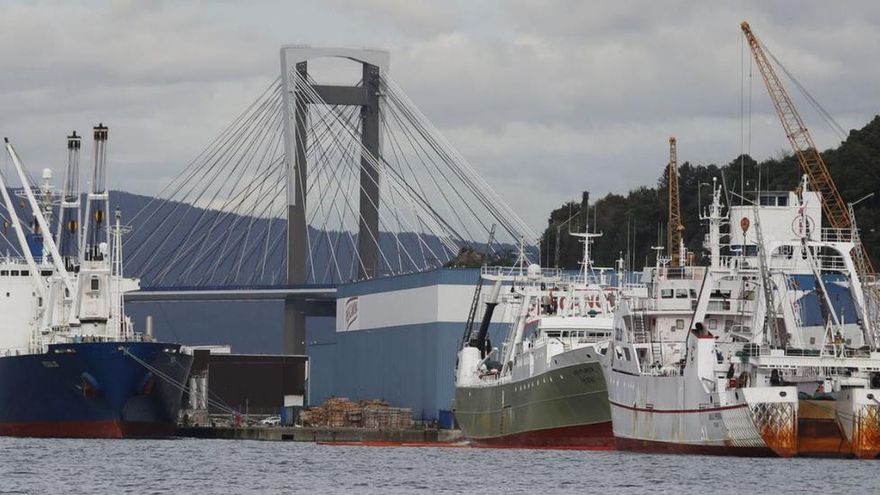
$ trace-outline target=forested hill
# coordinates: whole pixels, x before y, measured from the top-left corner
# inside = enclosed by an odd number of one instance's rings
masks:
[[[654,170],[660,177],[655,187],[644,186],[630,191],[625,195],[611,193],[598,200],[591,198],[590,223],[593,231],[594,208],[598,211],[596,230],[605,233],[593,245],[593,258],[597,266],[612,266],[622,251],[626,256],[628,232],[633,252],[633,266],[640,270],[647,260],[653,262],[652,245],[665,245],[667,214],[667,188],[666,165],[661,158],[653,164],[645,165],[645,170]],[[875,266],[880,266],[880,116],[876,116],[860,130],[853,130],[839,147],[821,153],[845,202],[853,202],[874,191],[879,194],[856,205],[855,213],[863,240]],[[712,183],[713,176],[721,181],[723,175],[729,188],[739,191],[741,183],[741,162],[744,166],[746,190],[754,188],[760,170],[761,189],[779,191],[794,190],[801,174],[796,157],[790,155],[779,159],[769,159],[758,164],[750,156],[735,157],[726,165],[696,165],[682,161],[683,156],[679,156],[681,214],[685,227],[684,236],[688,249],[698,253],[697,261],[702,259],[702,243],[706,228],[698,221],[698,183]],[[580,201],[574,201],[562,205],[551,213],[541,246],[543,266],[555,265],[557,227],[580,209]],[[581,248],[576,239],[568,235],[568,225],[561,228],[559,250],[559,267],[575,268],[580,258]],[[710,200],[711,188],[703,186],[700,197],[704,206]],[[579,217],[572,221],[572,230],[583,224],[583,219]]]

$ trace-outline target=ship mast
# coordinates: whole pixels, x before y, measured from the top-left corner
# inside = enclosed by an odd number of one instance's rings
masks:
[[[109,205],[109,193],[106,188],[106,165],[108,130],[102,123],[93,128],[94,134],[94,158],[90,190],[87,196],[85,216],[86,220],[82,230],[82,238],[80,244],[80,262],[90,257],[94,258],[102,256],[99,250],[102,243],[106,246],[109,242],[109,233],[103,226],[104,218]]]
[[[594,238],[602,237],[603,233],[591,233],[589,225],[589,214],[588,193],[584,191],[583,198],[583,203],[582,207],[584,218],[584,224],[585,228],[584,232],[569,232],[570,236],[581,238],[583,245],[583,253],[582,258],[579,263],[581,267],[580,272],[584,284],[588,284],[588,277],[593,263],[590,252],[590,248]]]
[[[725,219],[722,213],[721,196],[721,187],[717,185],[717,178],[713,178],[713,182],[712,186],[713,190],[712,202],[708,208],[708,215],[700,215],[700,220],[708,220],[709,226],[708,246],[710,253],[710,267],[716,269],[720,267],[721,229],[722,221]]]
[[[61,199],[56,228],[56,239],[62,255],[69,257],[79,258],[79,246],[76,235],[81,221],[80,212],[79,161],[81,142],[81,137],[74,132],[67,138],[68,160],[63,181]]]
[[[130,331],[127,327],[125,320],[123,289],[122,285],[123,281],[122,268],[123,268],[122,247],[122,234],[132,231],[130,227],[121,225],[121,220],[122,214],[118,208],[115,212],[115,222],[114,226],[109,228],[112,234],[111,241],[112,241],[111,258],[111,277],[112,287],[111,294],[112,298],[111,307],[111,319],[113,323],[113,329],[115,338],[120,340],[131,337]]]
[[[87,197],[85,214],[80,246],[80,269],[78,278],[77,309],[76,317],[80,321],[82,334],[106,338],[117,338],[119,333],[111,334],[116,328],[110,328],[108,322],[117,310],[118,303],[113,300],[113,279],[112,252],[109,242],[112,229],[104,226],[105,213],[109,204],[109,193],[106,187],[106,144],[108,136],[108,128],[100,124],[94,128],[95,151],[90,191]]]

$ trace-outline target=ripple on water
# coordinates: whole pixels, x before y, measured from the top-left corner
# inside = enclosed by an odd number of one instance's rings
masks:
[[[335,493],[406,493],[419,492],[456,493],[503,489],[503,493],[576,493],[629,494],[647,491],[659,494],[698,490],[713,493],[739,493],[751,491],[764,493],[815,492],[827,494],[864,492],[875,488],[874,461],[807,459],[751,459],[690,456],[671,456],[609,452],[419,448],[377,448],[269,442],[182,439],[102,441],[0,438],[0,494],[21,493],[201,493],[226,495],[247,492],[278,493],[302,492]]]

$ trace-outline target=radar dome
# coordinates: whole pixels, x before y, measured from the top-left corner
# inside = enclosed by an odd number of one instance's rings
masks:
[[[539,278],[541,274],[541,269],[540,265],[533,263],[528,266],[527,270],[527,274],[529,278]]]

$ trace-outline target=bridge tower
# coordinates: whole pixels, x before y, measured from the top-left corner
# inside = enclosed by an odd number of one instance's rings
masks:
[[[287,282],[291,285],[307,283],[306,257],[309,249],[308,236],[306,193],[308,189],[307,137],[309,106],[317,104],[359,106],[361,122],[361,143],[365,149],[360,159],[360,197],[359,204],[358,255],[360,259],[359,278],[372,278],[377,273],[379,228],[379,181],[378,170],[370,164],[367,152],[380,160],[380,75],[389,71],[390,55],[386,50],[291,45],[282,47],[280,52],[281,66],[284,146],[287,175]],[[360,86],[342,86],[310,84],[308,77],[308,60],[327,57],[343,58],[362,65],[362,80]],[[305,311],[294,300],[288,299],[285,303],[285,328],[284,353],[305,354]],[[323,102],[314,101],[308,94],[317,94]]]

